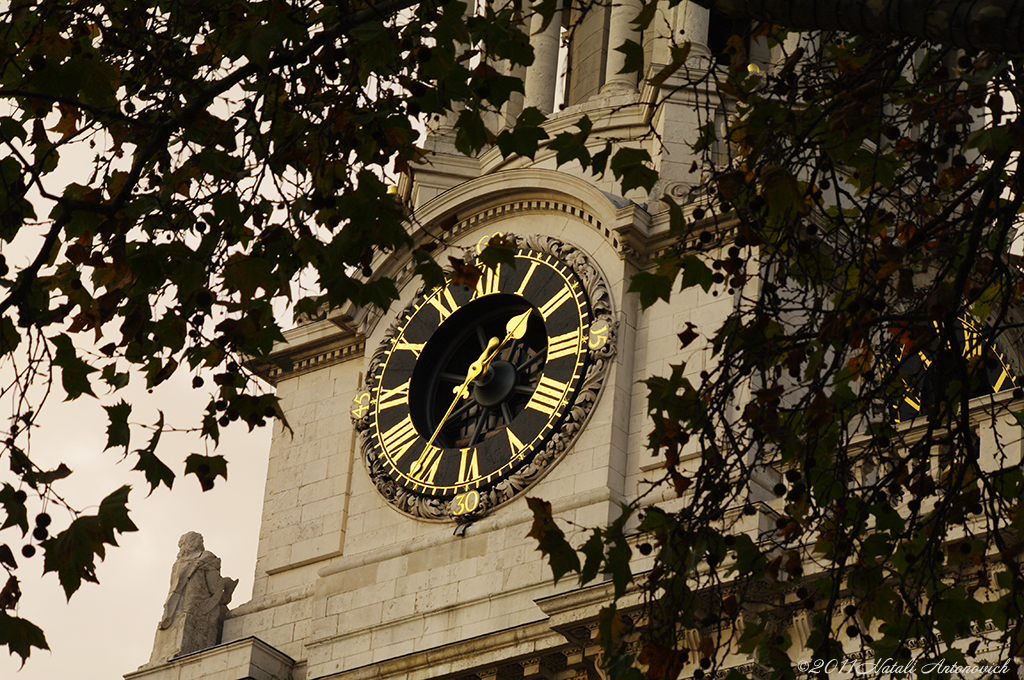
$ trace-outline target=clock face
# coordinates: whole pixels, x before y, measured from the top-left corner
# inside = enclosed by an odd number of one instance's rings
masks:
[[[956,378],[949,368],[944,366],[942,346],[937,337],[932,343],[903,359],[899,367],[899,371],[903,385],[902,401],[893,407],[894,421],[899,422],[912,419],[926,412],[934,404],[945,399],[950,382]],[[971,398],[1018,387],[1018,380],[1002,353],[984,337],[978,321],[966,316],[961,319],[956,348],[946,348],[945,354],[957,352],[967,359],[970,383],[969,394]]]
[[[387,499],[405,512],[426,518],[474,518],[512,496],[550,463],[549,446],[562,435],[595,357],[610,342],[608,318],[596,318],[585,283],[571,265],[551,253],[522,247],[515,254],[514,263],[503,263],[495,269],[484,267],[475,288],[452,283],[421,296],[400,316],[378,353],[354,412],[365,427],[363,453],[372,477]],[[579,429],[578,417],[569,429]]]

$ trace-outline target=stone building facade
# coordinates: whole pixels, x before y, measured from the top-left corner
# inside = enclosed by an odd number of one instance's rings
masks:
[[[558,518],[582,528],[612,521],[621,502],[634,499],[660,464],[647,449],[646,389],[639,381],[681,362],[696,376],[709,360],[691,347],[681,351],[676,334],[689,322],[700,328],[716,327],[734,301],[693,288],[642,311],[628,283],[669,240],[666,193],[690,210],[698,203],[701,178],[689,173],[693,158],[688,144],[707,115],[724,116],[710,93],[679,89],[671,79],[656,90],[620,73],[623,55],[610,49],[628,37],[641,37],[652,73],[668,59],[668,31],[694,41],[690,69],[714,68],[707,47],[708,11],[686,2],[660,16],[647,36],[631,36],[630,20],[640,4],[628,1],[594,9],[588,16],[552,21],[547,32],[533,34],[538,60],[525,72],[526,96],[505,112],[511,118],[523,104],[552,112],[548,130],[552,138],[586,114],[595,124],[590,140],[597,152],[608,139],[647,147],[661,178],[653,191],[620,196],[611,173],[596,178],[572,165],[557,167],[554,152],[541,149],[534,159],[504,159],[496,148],[469,159],[454,152],[442,126],[428,139],[435,152],[398,187],[414,214],[418,243],[443,232],[449,249],[434,254],[439,262],[464,255],[493,233],[515,234],[531,244],[543,237],[582,255],[600,279],[612,337],[591,402],[573,437],[517,494],[478,517],[433,519],[413,516],[392,504],[367,469],[358,428],[362,394],[371,395],[375,351],[394,347],[394,322],[419,293],[407,250],[376,261],[375,272],[398,280],[402,298],[386,313],[365,309],[339,310],[293,329],[277,352],[293,360],[293,370],[269,372],[292,431],[274,425],[252,600],[228,611],[219,645],[147,666],[124,676],[130,680],[279,680],[450,679],[567,680],[599,677],[592,637],[597,614],[611,592],[603,583],[581,589],[566,580],[553,587],[550,569],[527,534],[533,521],[525,496],[547,499]]]

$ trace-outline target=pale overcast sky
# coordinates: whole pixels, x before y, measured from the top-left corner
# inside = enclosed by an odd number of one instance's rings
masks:
[[[62,403],[59,385],[42,411],[38,427],[33,431],[30,455],[41,466],[50,470],[63,461],[74,473],[55,488],[75,509],[90,514],[104,497],[127,483],[133,488],[129,498],[130,515],[140,531],[122,535],[96,571],[100,584],[84,583],[68,603],[55,573],[42,576],[42,552],[28,560],[21,555],[23,543],[16,528],[3,531],[0,541],[8,543],[20,565],[17,574],[23,594],[17,614],[43,627],[51,652],[35,650],[20,672],[20,657],[0,655],[0,678],[16,680],[114,680],[148,662],[157,623],[160,618],[180,535],[190,530],[204,534],[206,548],[222,558],[222,574],[240,580],[231,607],[250,599],[269,448],[271,425],[250,433],[241,421],[222,431],[219,453],[229,460],[229,481],[219,480],[212,492],[202,493],[194,476],[182,477],[185,458],[191,453],[212,454],[198,436],[164,433],[157,454],[179,475],[171,492],[162,486],[147,498],[149,487],[141,473],[130,471],[138,457],[130,455],[120,463],[120,451],[105,451],[107,417],[100,405],[110,405],[123,398],[134,406],[129,422],[153,425],[163,410],[169,426],[198,427],[213,384],[208,375],[204,389],[192,390],[192,374],[183,365],[172,378],[147,395],[141,376],[133,374],[132,385],[116,395],[104,395],[102,381],[92,381],[100,400],[85,396],[74,402]],[[49,191],[59,196],[64,185],[89,175],[92,153],[83,144],[78,158],[65,148],[61,167],[45,179]],[[16,244],[3,244],[3,253],[12,268],[25,266],[34,256],[40,240],[28,228]],[[51,534],[66,527],[70,520],[67,512],[51,506]],[[35,193],[29,195],[40,218],[46,217],[51,207]],[[133,428],[132,450],[145,445],[149,434]],[[41,509],[39,499],[30,493],[30,520]],[[11,403],[0,400],[0,420],[6,423]],[[0,481],[15,482],[13,474],[0,472]]]
[[[24,594],[17,614],[44,628],[51,652],[35,650],[23,669],[19,671],[20,658],[0,655],[0,678],[19,680],[114,680],[148,662],[157,623],[160,619],[180,535],[190,530],[204,534],[206,548],[222,558],[222,574],[240,580],[231,604],[232,608],[250,599],[269,447],[271,425],[248,434],[246,426],[239,422],[224,431],[219,452],[229,460],[229,479],[203,494],[194,476],[181,476],[184,458],[192,452],[207,453],[198,437],[168,433],[162,438],[157,452],[179,475],[171,492],[163,486],[147,498],[148,486],[141,473],[131,471],[136,457],[131,455],[119,464],[120,452],[105,451],[107,416],[94,399],[85,397],[73,403],[48,402],[41,425],[32,436],[32,455],[48,466],[63,461],[75,472],[56,487],[80,511],[126,483],[132,485],[129,507],[138,532],[122,535],[119,548],[111,548],[97,571],[100,585],[85,583],[68,604],[55,574],[42,575],[42,554],[23,559],[17,530],[6,530],[3,535],[19,562],[18,574]],[[164,411],[170,423],[197,425],[208,391],[193,391],[188,372],[181,371],[149,396],[141,387],[123,397],[135,405],[130,422],[155,423],[158,409]],[[54,529],[65,528],[70,519],[67,513],[50,507]],[[143,445],[148,437],[133,430],[133,448]],[[30,517],[38,510],[38,499],[30,495]]]

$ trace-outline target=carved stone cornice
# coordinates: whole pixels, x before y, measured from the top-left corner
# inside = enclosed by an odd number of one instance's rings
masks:
[[[285,332],[286,341],[275,348],[269,361],[250,360],[246,365],[265,380],[276,386],[280,381],[337,364],[356,359],[363,359],[365,354],[365,337],[343,322],[339,319],[324,319],[308,322]]]

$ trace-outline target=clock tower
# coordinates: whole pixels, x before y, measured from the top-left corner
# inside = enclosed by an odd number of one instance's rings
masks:
[[[536,106],[549,115],[549,136],[571,129],[584,113],[594,124],[588,143],[646,147],[661,178],[652,192],[634,190],[623,196],[612,176],[594,177],[572,164],[558,167],[555,152],[541,148],[533,159],[503,158],[497,147],[470,159],[455,153],[443,122],[428,137],[434,152],[397,189],[412,211],[410,225],[417,245],[440,244],[435,260],[471,266],[487,244],[500,245],[507,257],[474,280],[452,271],[443,287],[422,290],[410,251],[383,254],[373,263],[374,275],[395,279],[402,297],[388,309],[338,309],[293,329],[276,354],[292,361],[292,370],[270,369],[265,376],[276,388],[289,426],[274,425],[252,600],[229,610],[218,646],[150,664],[126,676],[132,680],[237,679],[285,680],[419,678],[598,679],[593,631],[611,584],[580,588],[566,580],[552,586],[550,569],[535,547],[526,495],[549,501],[558,520],[579,529],[607,524],[622,504],[642,495],[660,463],[647,449],[646,387],[638,381],[682,363],[696,376],[709,359],[697,350],[681,349],[676,333],[688,323],[708,329],[730,312],[732,300],[691,289],[642,311],[628,284],[672,238],[664,195],[690,211],[702,202],[689,145],[706,113],[720,107],[673,81],[644,86],[619,73],[623,56],[612,48],[630,37],[643,43],[651,75],[668,59],[668,29],[695,42],[688,68],[707,71],[708,11],[685,1],[656,21],[650,35],[634,36],[630,20],[639,6],[594,7],[586,17],[564,17],[575,31],[563,41],[560,19],[531,34],[537,58],[526,74],[526,96],[503,113],[513,120],[522,106]]]

